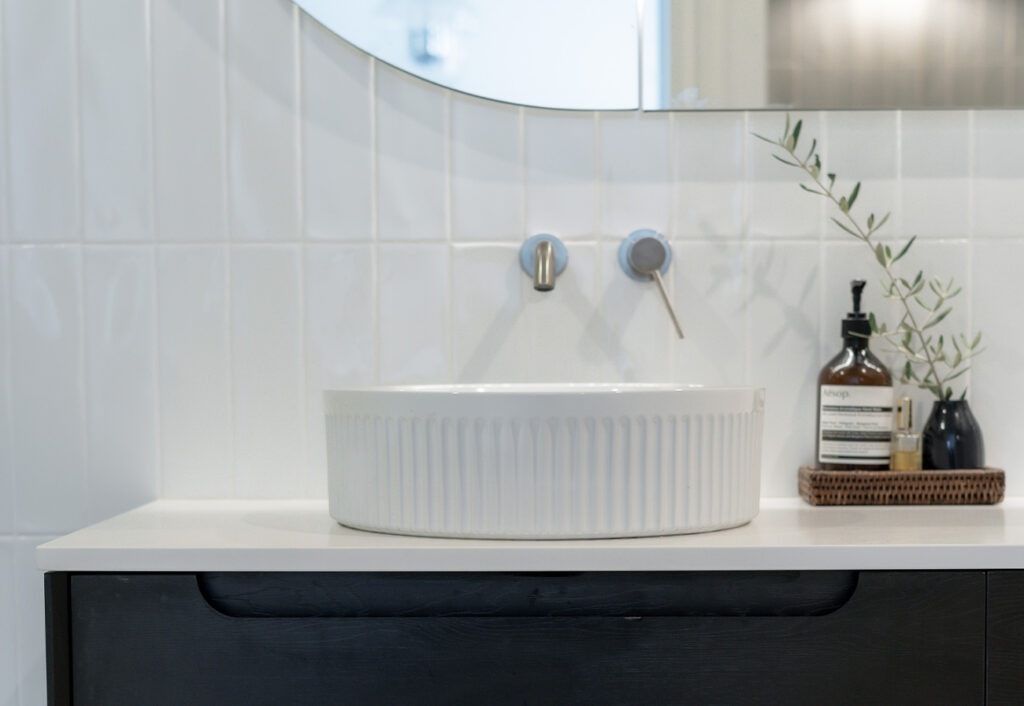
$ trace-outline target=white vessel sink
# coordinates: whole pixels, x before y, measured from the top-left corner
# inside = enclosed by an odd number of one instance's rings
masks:
[[[748,523],[758,512],[764,393],[761,389],[629,384],[512,384],[496,385],[401,386],[325,392],[330,509],[335,520],[355,528],[394,533],[454,537],[547,539],[645,536],[710,531]]]

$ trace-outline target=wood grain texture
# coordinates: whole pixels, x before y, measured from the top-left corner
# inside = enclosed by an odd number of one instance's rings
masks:
[[[255,618],[229,617],[209,606],[200,591],[193,574],[79,575],[72,577],[72,651],[75,668],[75,704],[280,704],[284,703],[425,704],[634,704],[744,704],[983,703],[984,696],[985,572],[862,572],[851,598],[829,614],[790,616],[633,616],[621,607],[630,597],[626,575],[618,606],[610,596],[600,613],[580,616]],[[450,590],[459,591],[460,575],[449,575]]]
[[[988,704],[1018,704],[1024,702],[1024,571],[1008,571],[988,571],[988,595],[987,670]]]

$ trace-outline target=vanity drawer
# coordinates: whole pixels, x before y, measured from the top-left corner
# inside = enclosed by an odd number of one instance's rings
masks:
[[[71,691],[74,704],[513,704],[639,704],[984,703],[985,674],[985,572],[774,572],[702,573],[651,572],[647,573],[517,574],[76,574],[68,577]]]

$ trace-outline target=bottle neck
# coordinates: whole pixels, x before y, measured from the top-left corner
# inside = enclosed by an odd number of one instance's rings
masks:
[[[870,338],[849,334],[843,337],[844,347],[860,352],[867,351]]]

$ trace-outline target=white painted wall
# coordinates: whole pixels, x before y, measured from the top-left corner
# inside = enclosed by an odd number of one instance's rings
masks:
[[[581,114],[519,109],[454,95],[377,65],[299,15],[287,0],[4,0],[0,6],[0,303],[0,704],[42,704],[42,587],[31,557],[35,544],[155,497],[284,497],[325,495],[320,393],[325,387],[417,381],[624,380],[764,385],[769,389],[763,491],[771,496],[795,494],[795,468],[812,454],[815,375],[836,346],[851,276],[875,277],[872,257],[827,225],[825,213],[747,133],[779,131],[783,116],[773,113]],[[858,203],[873,210],[895,209],[891,235],[921,234],[916,256],[936,274],[959,276],[971,293],[958,306],[959,323],[984,329],[992,346],[970,379],[972,404],[985,429],[990,462],[1009,467],[1009,491],[1019,493],[1014,460],[1023,454],[1024,333],[1017,323],[1024,287],[1024,112],[816,113],[806,115],[805,135],[818,134],[832,169],[865,183]],[[658,228],[672,239],[676,259],[669,282],[690,337],[677,343],[654,288],[627,280],[614,262],[618,241],[639,226]],[[515,260],[521,239],[540,230],[559,234],[570,246],[570,265],[553,294],[534,293]]]

